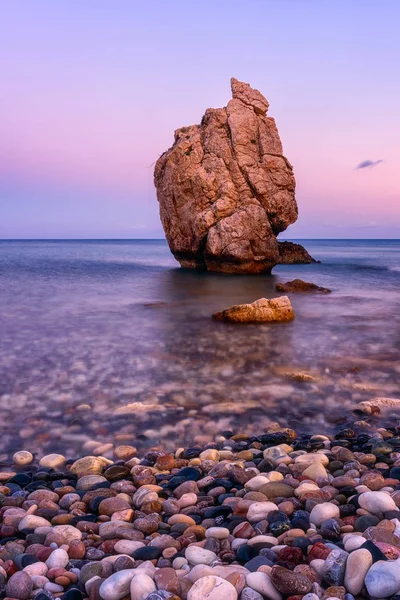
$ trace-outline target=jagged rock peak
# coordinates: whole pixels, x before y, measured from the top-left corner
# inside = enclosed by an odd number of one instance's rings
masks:
[[[266,116],[269,104],[262,94],[249,85],[231,78],[232,98],[224,108],[207,109],[199,125],[193,125],[176,130],[174,145],[157,160],[154,177],[160,209],[160,216],[171,251],[183,267],[196,268],[232,273],[252,273],[269,272],[281,259],[276,236],[297,220],[297,206],[295,198],[295,181],[291,164],[283,155],[281,141],[273,118]]]
[[[266,115],[269,107],[269,104],[265,97],[256,89],[254,89],[247,83],[242,82],[232,77],[231,80],[231,84],[232,98],[240,100],[245,104],[253,107],[256,113],[262,115]]]

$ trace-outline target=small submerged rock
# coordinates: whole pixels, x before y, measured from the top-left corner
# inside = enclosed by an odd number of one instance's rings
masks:
[[[275,287],[277,292],[292,293],[311,293],[328,294],[333,291],[327,288],[321,287],[313,283],[306,282],[300,279],[295,279],[284,283],[277,283]]]

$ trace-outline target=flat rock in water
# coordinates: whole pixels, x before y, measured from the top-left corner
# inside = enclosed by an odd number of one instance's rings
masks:
[[[327,294],[333,291],[327,288],[321,287],[313,283],[307,282],[300,279],[294,279],[296,280],[289,281],[285,283],[277,283],[275,287],[276,287],[276,291],[287,293],[293,292],[296,293],[312,293]]]
[[[213,314],[213,318],[217,320],[230,322],[253,323],[282,322],[290,321],[294,319],[294,312],[288,296],[282,296],[282,297],[271,299],[262,298],[252,303],[248,304],[235,305],[222,311]]]

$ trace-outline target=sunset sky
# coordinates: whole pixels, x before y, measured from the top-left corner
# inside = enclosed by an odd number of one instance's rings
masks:
[[[259,89],[270,101],[269,115],[275,117],[287,157],[294,166],[300,217],[283,236],[290,238],[400,238],[400,0],[56,0],[2,0],[0,7],[0,238],[141,238],[162,236],[153,181],[153,166],[158,156],[172,144],[175,128],[199,122],[206,108],[224,106],[230,98],[230,76],[234,76]]]

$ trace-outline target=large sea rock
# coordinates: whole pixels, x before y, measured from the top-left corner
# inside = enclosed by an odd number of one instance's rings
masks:
[[[301,246],[278,242],[276,236],[297,220],[298,212],[295,196],[295,180],[291,164],[283,154],[282,145],[274,119],[267,115],[269,104],[262,94],[248,84],[231,78],[232,98],[224,108],[207,109],[199,125],[193,125],[176,130],[174,145],[157,160],[154,177],[160,209],[160,216],[171,251],[183,267],[231,273],[268,273],[276,264],[284,262],[315,262]]]

